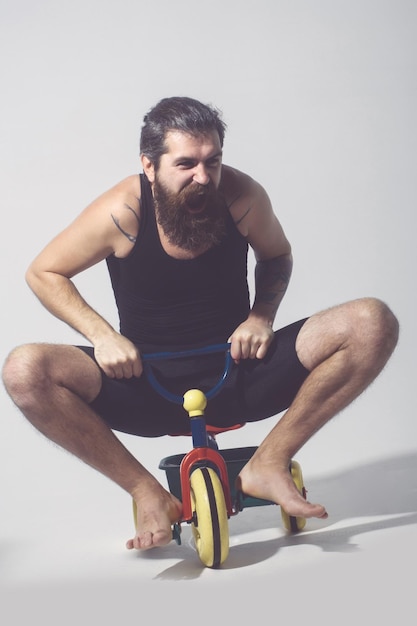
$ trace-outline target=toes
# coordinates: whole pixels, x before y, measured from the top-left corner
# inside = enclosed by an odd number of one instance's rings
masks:
[[[328,517],[328,513],[322,505],[316,505],[308,503],[310,505],[308,509],[306,509],[305,516],[306,517],[315,517],[321,519],[325,519]]]
[[[172,529],[169,533],[164,530],[159,530],[154,533],[147,531],[144,532],[132,539],[129,539],[126,543],[126,548],[130,550],[134,549],[141,550],[147,550],[151,548],[165,545],[169,543],[172,538]]]
[[[129,550],[135,549],[138,550],[145,550],[152,547],[152,533],[144,533],[140,536],[136,536],[132,539],[129,539],[126,543],[126,548]]]
[[[149,531],[145,531],[145,532],[141,534],[138,538],[139,548],[144,550],[148,549],[153,546],[153,534]]]

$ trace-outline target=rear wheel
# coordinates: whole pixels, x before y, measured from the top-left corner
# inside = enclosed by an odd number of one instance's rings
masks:
[[[306,519],[302,517],[297,517],[288,515],[281,507],[281,515],[284,527],[288,531],[294,533],[300,532],[305,527],[306,523]],[[291,461],[290,467],[290,471],[294,482],[298,490],[305,499],[306,497],[306,491],[304,486],[302,472],[299,463],[295,461]]]
[[[229,540],[228,517],[223,488],[219,476],[212,468],[202,467],[193,471],[190,480],[190,492],[193,515],[192,528],[196,549],[200,559],[205,566],[213,568],[219,567],[227,558],[229,551]]]

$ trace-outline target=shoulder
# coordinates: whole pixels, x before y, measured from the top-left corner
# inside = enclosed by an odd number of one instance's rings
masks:
[[[241,171],[226,165],[223,166],[220,188],[232,217],[241,232],[246,236],[248,235],[248,229],[253,220],[257,221],[264,214],[272,215],[272,208],[270,200],[266,191],[263,186],[250,176]]]
[[[101,222],[112,242],[112,247],[116,256],[125,256],[129,253],[136,240],[139,229],[140,219],[140,210],[141,188],[139,175],[131,175],[122,180],[107,190],[92,203],[87,207],[86,211],[91,217],[91,219]]]
[[[140,216],[140,180],[139,175],[132,175],[122,180],[107,190],[87,205],[74,221],[64,231],[67,237],[83,237],[91,242],[91,247],[95,247],[98,252],[104,251],[111,252],[117,256],[124,256],[128,254],[135,242],[139,228]]]
[[[114,209],[125,204],[126,204],[135,208],[139,206],[140,202],[141,190],[140,179],[139,175],[131,175],[122,180],[107,190],[96,199],[93,204],[98,206],[105,205]]]
[[[290,253],[291,248],[280,223],[274,211],[268,195],[262,185],[246,174],[228,166],[224,166],[222,174],[221,189],[232,217],[238,229],[251,246],[255,253],[257,259],[267,259]]]
[[[247,174],[239,170],[228,165],[222,165],[222,174],[221,178],[220,189],[227,199],[233,202],[234,197],[238,198],[243,195],[245,196],[254,192],[254,191],[261,186],[251,177]]]

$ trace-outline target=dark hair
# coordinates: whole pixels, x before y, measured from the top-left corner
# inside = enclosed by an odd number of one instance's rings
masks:
[[[215,130],[219,135],[221,146],[223,146],[226,125],[221,118],[221,113],[213,107],[188,97],[172,97],[163,99],[145,115],[140,138],[140,153],[146,156],[157,169],[160,158],[166,151],[165,139],[168,131],[175,130],[194,135],[199,135]]]

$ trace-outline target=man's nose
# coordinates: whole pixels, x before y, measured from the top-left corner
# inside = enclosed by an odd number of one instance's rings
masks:
[[[202,164],[199,164],[195,169],[193,179],[193,181],[203,186],[208,184],[210,180],[206,167]]]

